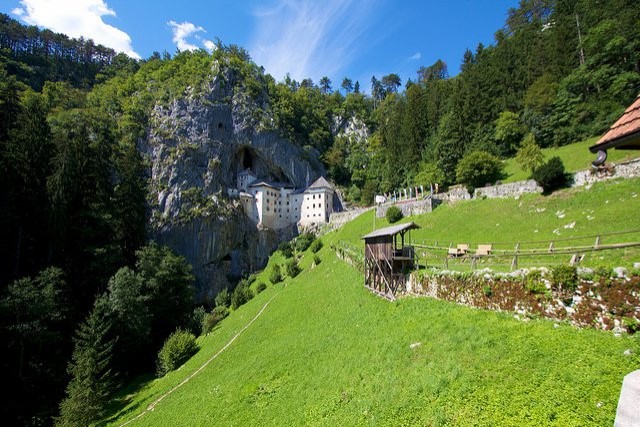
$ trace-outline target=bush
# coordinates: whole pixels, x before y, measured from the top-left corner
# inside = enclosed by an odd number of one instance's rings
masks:
[[[502,173],[503,167],[502,161],[497,157],[489,153],[482,151],[475,151],[462,158],[456,167],[456,178],[459,184],[464,184],[471,189],[485,186],[488,183],[493,183],[499,179]]]
[[[545,193],[549,193],[566,185],[567,179],[564,165],[559,157],[553,157],[546,163],[534,170],[532,177],[543,189]]]
[[[192,333],[196,336],[200,336],[202,333],[202,328],[204,319],[207,315],[206,309],[202,306],[197,306],[194,310],[190,318],[188,326],[188,331]]]
[[[536,144],[534,134],[529,133],[524,139],[516,155],[516,161],[523,170],[531,172],[531,173],[543,163],[544,156],[540,147]]]
[[[294,249],[291,243],[289,242],[282,242],[279,246],[279,250],[282,254],[287,259],[292,257],[294,253]]]
[[[231,303],[231,296],[227,288],[225,288],[217,294],[215,299],[215,303],[216,307],[229,307]]]
[[[320,264],[321,262],[321,260],[319,256],[315,255],[313,257],[313,262],[316,266]]]
[[[217,307],[204,317],[202,325],[202,333],[205,335],[212,331],[222,320],[228,316],[229,312],[228,308],[223,306]]]
[[[234,290],[231,296],[231,307],[235,310],[250,300],[254,297],[253,291],[251,290],[247,281],[241,280]]]
[[[552,268],[552,284],[555,288],[559,290],[563,290],[572,292],[575,291],[578,285],[578,281],[577,268],[574,266],[570,266],[563,265]]]
[[[493,294],[492,288],[488,285],[485,285],[483,288],[483,293],[486,297],[491,298]]]
[[[261,282],[262,283],[258,283],[258,285],[256,287],[256,291],[258,294],[264,291],[267,287],[265,283]]]
[[[524,286],[529,293],[537,295],[544,295],[549,293],[545,284],[542,280],[542,272],[539,270],[530,270],[525,277]]]
[[[300,235],[295,239],[295,249],[299,252],[303,252],[308,249],[311,244],[315,239],[315,235],[312,233],[304,233]]]
[[[168,337],[158,355],[158,375],[162,376],[171,371],[175,370],[183,364],[194,354],[198,351],[198,348],[195,336],[191,333],[178,329]]]
[[[639,331],[640,331],[640,322],[636,319],[632,317],[624,317],[622,320],[623,327],[624,326],[629,334],[634,334]]]
[[[398,221],[403,218],[403,214],[401,210],[401,209],[396,206],[392,206],[387,209],[385,216],[387,220],[390,224],[392,224]]]
[[[280,266],[277,264],[272,267],[272,268],[271,272],[269,276],[269,279],[272,284],[276,284],[282,281],[282,276]]]
[[[301,269],[295,259],[290,259],[286,264],[286,271],[288,276],[292,278],[295,278],[301,271]]]
[[[313,253],[317,253],[323,246],[322,240],[318,239],[316,239],[311,243],[310,248]]]

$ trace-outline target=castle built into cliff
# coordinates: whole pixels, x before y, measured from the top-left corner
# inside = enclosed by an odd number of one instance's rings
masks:
[[[335,191],[332,185],[322,176],[305,189],[296,188],[291,184],[280,182],[275,182],[259,179],[254,172],[249,169],[245,169],[237,174],[237,192],[246,214],[257,226],[272,229],[282,229],[294,224],[301,228],[329,222],[329,216],[333,211]]]

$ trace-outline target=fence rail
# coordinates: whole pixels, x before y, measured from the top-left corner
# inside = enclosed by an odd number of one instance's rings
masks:
[[[469,268],[474,271],[480,263],[483,267],[509,267],[512,271],[522,265],[531,266],[545,266],[563,264],[579,265],[585,259],[585,254],[599,252],[609,252],[640,247],[640,229],[632,229],[612,232],[545,240],[509,242],[486,242],[482,244],[463,242],[469,245],[468,252],[458,256],[449,255],[449,249],[458,247],[453,243],[441,244],[437,241],[433,244],[425,244],[413,243],[417,257],[417,268],[423,267],[441,267],[447,269],[456,265],[460,268]],[[341,241],[337,246],[336,251],[340,251],[341,255],[350,259],[355,266],[361,267],[364,260],[363,250],[349,243]],[[490,254],[474,254],[479,245],[491,245]],[[630,236],[630,239],[618,239],[614,242],[603,242],[614,236]],[[591,241],[589,244],[563,245],[563,242]]]

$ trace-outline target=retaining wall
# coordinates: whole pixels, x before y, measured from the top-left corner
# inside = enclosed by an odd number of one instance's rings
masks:
[[[423,199],[414,199],[381,205],[376,207],[376,216],[380,218],[384,217],[389,207],[396,206],[401,209],[403,216],[408,216],[417,215],[430,212],[434,209],[435,204],[431,197],[428,197]]]
[[[523,194],[532,193],[542,194],[543,190],[542,187],[537,184],[535,180],[527,180],[517,182],[497,185],[480,188],[476,188],[474,192],[474,198],[498,198],[517,197]]]
[[[341,212],[335,212],[330,214],[329,220],[329,224],[332,229],[338,228],[350,221],[354,219],[363,213],[374,208],[372,207],[368,207],[366,208],[361,208],[353,209]]]
[[[573,182],[572,186],[582,186],[592,184],[596,182],[606,180],[618,178],[629,178],[640,177],[640,158],[615,164],[608,164],[606,168],[597,169],[593,168],[577,172],[573,175]]]

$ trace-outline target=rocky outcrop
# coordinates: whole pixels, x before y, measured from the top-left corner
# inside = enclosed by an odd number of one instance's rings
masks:
[[[279,181],[288,181],[299,187],[304,187],[324,173],[316,151],[304,149],[280,137],[272,127],[267,95],[247,91],[238,72],[227,64],[215,63],[211,70],[211,78],[205,90],[188,90],[186,95],[165,105],[157,105],[151,113],[147,137],[139,146],[150,162],[150,192],[149,201],[152,212],[150,228],[155,239],[184,256],[193,267],[200,297],[212,295],[246,272],[261,268],[281,240],[290,238],[296,233],[295,228],[279,231],[259,230],[246,218],[239,201],[228,196],[226,189],[236,187],[236,173],[249,167],[261,178]],[[254,81],[263,81],[263,75],[253,76]]]

